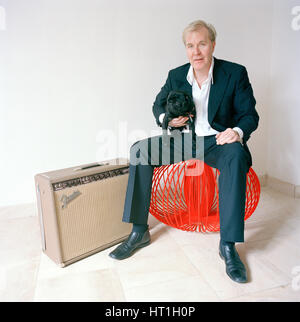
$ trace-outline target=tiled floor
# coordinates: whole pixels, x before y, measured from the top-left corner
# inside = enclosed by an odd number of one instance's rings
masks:
[[[226,276],[224,262],[219,258],[218,251],[219,233],[191,233],[168,227],[151,217],[150,222],[152,242],[148,247],[140,250],[132,257],[123,261],[116,261],[107,256],[115,246],[64,268],[58,267],[46,256],[42,253],[36,207],[34,204],[0,208],[0,301],[178,301],[300,301],[300,199],[294,199],[267,188],[263,188],[259,205],[252,217],[246,222],[245,233],[246,242],[236,246],[249,272],[249,282],[245,284],[234,283]]]

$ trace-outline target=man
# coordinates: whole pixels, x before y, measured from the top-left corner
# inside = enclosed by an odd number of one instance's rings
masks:
[[[241,65],[217,59],[213,56],[216,34],[214,27],[199,19],[187,26],[183,33],[183,39],[189,63],[174,69],[170,71],[166,82],[157,96],[153,106],[153,112],[157,123],[160,127],[164,116],[167,95],[173,90],[180,90],[189,93],[193,98],[196,108],[195,133],[191,147],[193,154],[198,148],[195,138],[202,138],[204,159],[207,164],[220,170],[219,185],[220,238],[219,251],[220,257],[224,259],[228,276],[235,282],[243,283],[247,281],[247,273],[244,265],[240,259],[235,246],[235,242],[244,242],[244,227],[246,176],[252,161],[247,142],[252,132],[257,128],[259,117],[255,108],[256,103],[246,69]],[[131,147],[130,162],[130,172],[123,216],[123,221],[133,223],[133,230],[129,237],[110,254],[111,258],[122,259],[131,256],[136,249],[146,246],[150,243],[150,236],[147,223],[150,201],[153,170],[156,165],[152,165],[153,152],[149,138],[137,142]],[[183,127],[189,118],[181,116],[171,120],[168,126],[177,127]],[[159,154],[161,163],[161,154],[165,147],[159,139]],[[142,155],[143,162],[133,162]],[[150,143],[147,150],[143,148],[146,142]],[[174,153],[175,145],[168,147]],[[174,164],[174,159],[169,161]]]

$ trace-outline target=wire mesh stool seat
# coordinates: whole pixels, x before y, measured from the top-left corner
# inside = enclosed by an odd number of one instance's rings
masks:
[[[218,186],[219,170],[212,168],[200,160],[193,159],[173,164],[156,167],[153,174],[151,198],[149,212],[158,220],[172,227],[187,231],[210,232],[215,232],[220,230],[219,215],[219,199]],[[245,221],[253,214],[258,204],[260,195],[260,184],[257,175],[251,167],[247,175],[245,210]]]

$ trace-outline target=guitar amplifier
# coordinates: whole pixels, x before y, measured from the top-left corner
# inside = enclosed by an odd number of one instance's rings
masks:
[[[122,218],[129,173],[129,163],[127,159],[119,158],[98,163],[90,164],[37,174],[34,178],[36,190],[42,245],[43,252],[57,264],[63,267],[118,243],[127,238],[132,229],[132,225],[122,222]]]

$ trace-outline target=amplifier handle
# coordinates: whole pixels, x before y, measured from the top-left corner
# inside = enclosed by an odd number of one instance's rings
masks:
[[[74,171],[79,171],[88,169],[96,167],[105,165],[109,165],[109,163],[101,163],[103,164],[99,163],[94,163],[96,164],[92,164],[88,166],[82,167],[74,168]]]

